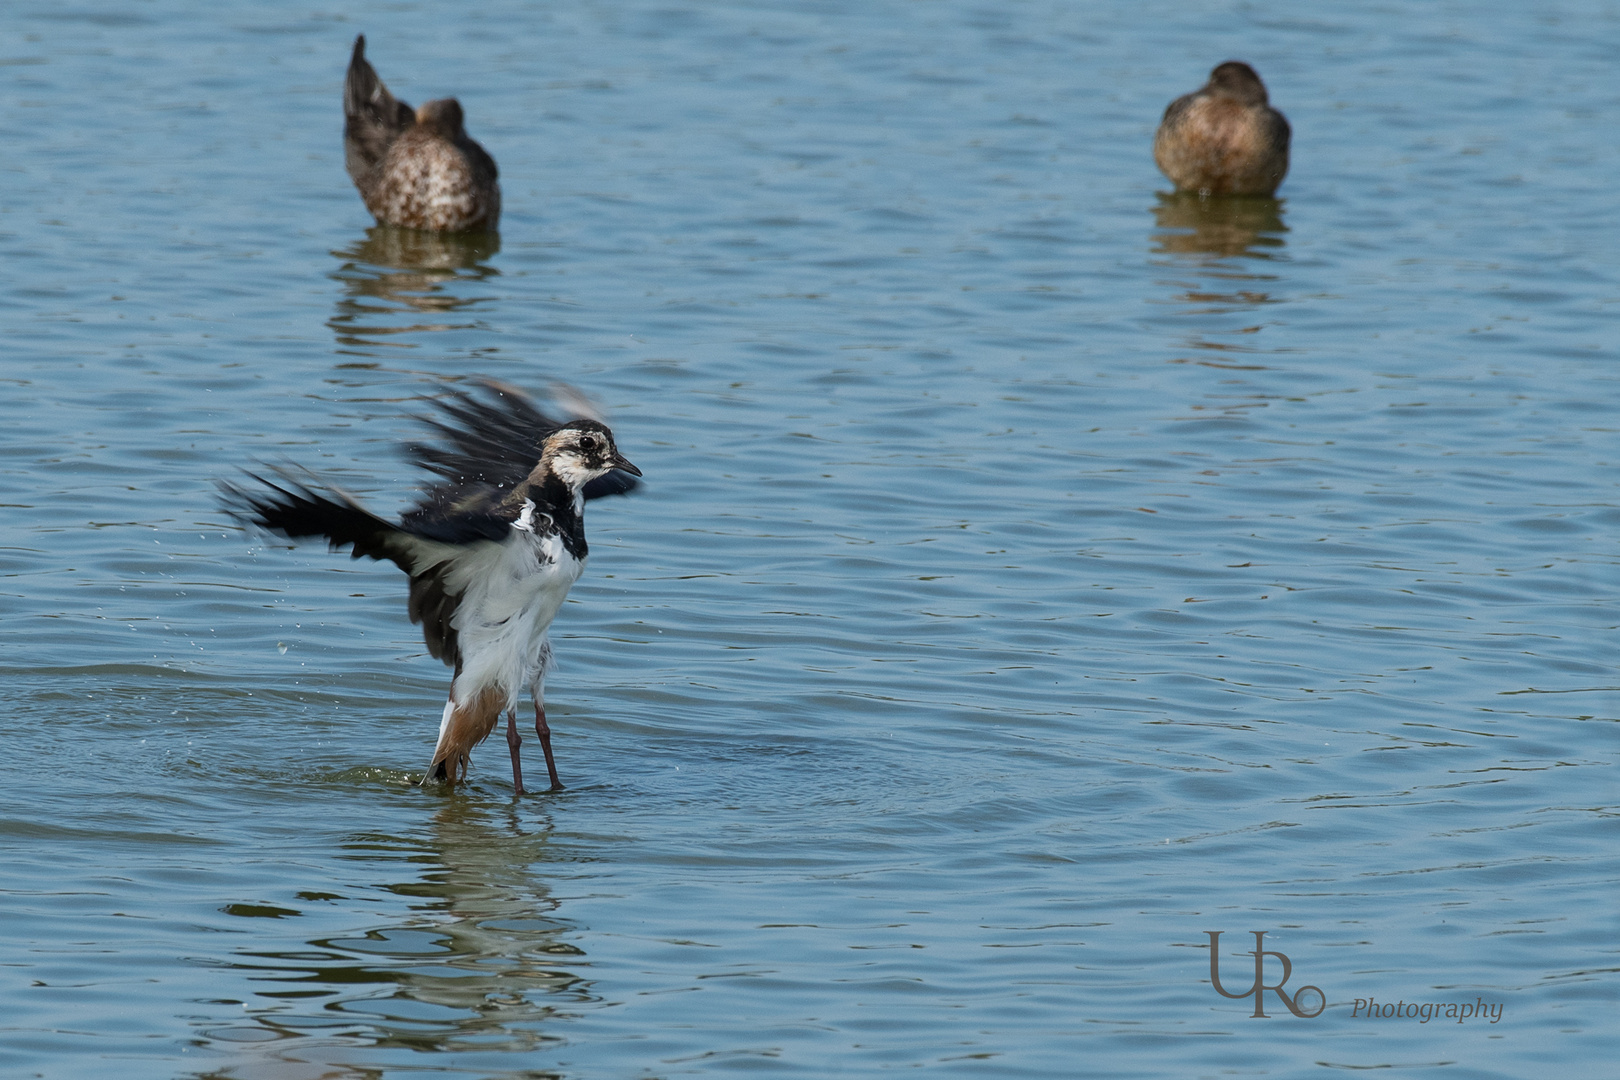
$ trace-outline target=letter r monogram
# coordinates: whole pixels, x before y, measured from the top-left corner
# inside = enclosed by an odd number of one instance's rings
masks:
[[[1268,990],[1274,991],[1290,1012],[1299,1017],[1310,1018],[1320,1015],[1325,1007],[1325,997],[1315,1012],[1304,1012],[1297,1005],[1298,995],[1308,989],[1322,996],[1320,990],[1315,987],[1303,987],[1292,997],[1283,989],[1292,974],[1290,958],[1280,952],[1264,950],[1263,945],[1264,931],[1252,931],[1255,937],[1255,970],[1254,981],[1249,989],[1240,993],[1227,992],[1221,984],[1219,976],[1219,938],[1222,931],[1205,931],[1210,940],[1210,979],[1215,990],[1224,997],[1238,999],[1254,994],[1255,1008],[1251,1018],[1268,1018],[1264,1010],[1263,993]],[[1274,986],[1265,985],[1263,979],[1264,960],[1266,956],[1274,956],[1282,962],[1283,968],[1281,980]]]

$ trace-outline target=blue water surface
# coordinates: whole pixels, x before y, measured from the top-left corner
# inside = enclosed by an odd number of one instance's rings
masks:
[[[10,717],[0,734],[0,1071],[12,1076],[287,1080],[688,1076],[1291,1077],[1391,1069],[1406,1077],[1612,1077],[1616,1038],[1617,409],[1619,10],[1614,4],[718,3],[354,3],[338,8],[16,0],[0,12],[1,625]],[[556,623],[548,705],[566,791],[513,798],[504,747],[485,745],[460,791],[418,787],[449,680],[406,618],[398,571],[245,531],[216,506],[214,482],[258,461],[309,466],[385,513],[407,505],[418,480],[396,453],[422,401],[486,375],[532,389],[567,384],[598,403],[648,482],[636,495],[590,505],[591,565]],[[506,204],[499,239],[442,239],[375,228],[342,169],[340,82],[357,32],[386,82],[410,103],[454,93],[500,167]],[[1295,128],[1292,170],[1276,201],[1172,197],[1148,150],[1162,108],[1229,57],[1254,63]],[[1214,991],[1208,932],[1219,931],[1224,989],[1251,987],[1257,930],[1319,1016]],[[1496,1018],[1367,1018],[1367,1002],[1500,1005]]]

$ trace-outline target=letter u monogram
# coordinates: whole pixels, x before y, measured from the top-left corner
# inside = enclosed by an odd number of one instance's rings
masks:
[[[1226,992],[1219,979],[1219,938],[1223,932],[1205,931],[1210,940],[1210,975],[1212,987],[1224,997],[1238,999],[1254,994],[1255,1008],[1250,1018],[1268,1018],[1264,1010],[1264,991],[1274,990],[1283,1003],[1296,1017],[1311,1018],[1321,1014],[1325,1006],[1325,997],[1315,1012],[1306,1013],[1297,1006],[1297,993],[1293,998],[1283,989],[1291,975],[1291,961],[1285,954],[1263,949],[1264,931],[1252,931],[1255,937],[1255,970],[1254,981],[1249,989],[1240,993]],[[1279,959],[1283,966],[1282,979],[1274,986],[1266,986],[1263,981],[1264,958],[1269,955]],[[1321,996],[1321,991],[1315,987],[1301,987],[1300,993],[1309,988]]]

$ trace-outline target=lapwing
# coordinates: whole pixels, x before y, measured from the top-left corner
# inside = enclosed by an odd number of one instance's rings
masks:
[[[350,547],[352,557],[392,561],[409,576],[408,616],[421,626],[429,653],[455,669],[436,744],[424,780],[465,781],[472,749],[490,735],[505,712],[514,788],[523,793],[516,711],[521,694],[529,693],[552,789],[560,788],[544,707],[543,686],[553,655],[546,631],[584,568],[588,552],[582,512],[588,499],[632,490],[642,472],[619,452],[609,427],[591,417],[560,422],[544,414],[521,391],[488,381],[482,397],[458,391],[434,402],[439,415],[422,417],[433,437],[405,447],[407,458],[436,477],[396,524],[373,513],[348,494],[312,475],[278,469],[276,480],[248,472],[246,482],[220,484],[225,507],[240,520],[295,540],[324,536],[333,551]]]

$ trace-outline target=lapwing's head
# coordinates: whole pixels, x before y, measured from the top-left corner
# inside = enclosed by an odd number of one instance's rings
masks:
[[[587,482],[614,470],[621,470],[639,477],[642,472],[618,452],[611,432],[606,426],[594,420],[581,419],[568,422],[551,434],[543,441],[541,458],[537,471],[555,476],[576,493]]]

